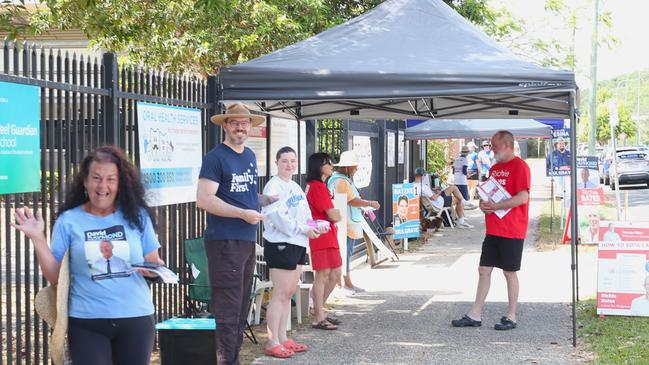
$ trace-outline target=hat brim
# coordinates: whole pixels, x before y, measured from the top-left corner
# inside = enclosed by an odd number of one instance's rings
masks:
[[[266,121],[266,117],[261,115],[249,114],[218,114],[220,115],[215,115],[210,118],[211,122],[217,125],[222,126],[225,122],[227,118],[246,118],[250,119],[252,127],[260,126],[259,125]]]
[[[70,282],[69,251],[67,251],[64,256],[60,268],[58,284],[56,288],[56,309],[57,313],[54,327],[50,339],[50,355],[55,365],[64,364],[66,357],[66,353],[65,349],[67,340],[68,324],[68,299]]]
[[[341,162],[334,164],[333,165],[333,166],[338,167],[348,167],[357,166],[360,164],[352,162],[345,161],[347,162]]]

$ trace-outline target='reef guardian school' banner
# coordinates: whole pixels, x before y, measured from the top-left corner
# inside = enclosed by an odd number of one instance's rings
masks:
[[[137,110],[139,134],[140,168],[143,182],[147,191],[147,201],[152,206],[158,206],[182,203],[195,201],[198,177],[202,160],[201,142],[202,138],[201,129],[201,111],[197,109],[138,102]]]
[[[8,194],[40,191],[40,87],[4,82],[0,82],[0,194]]]
[[[403,184],[392,184],[393,208],[393,219],[394,239],[411,238],[416,238],[420,236],[419,203],[419,197],[416,193],[414,183],[407,183]]]

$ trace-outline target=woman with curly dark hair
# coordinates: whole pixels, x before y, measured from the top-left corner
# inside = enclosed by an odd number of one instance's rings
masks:
[[[144,199],[145,190],[137,170],[121,150],[113,146],[102,146],[84,158],[68,192],[52,231],[50,248],[45,235],[43,218],[28,208],[16,209],[14,227],[32,239],[42,273],[53,286],[59,282],[59,270],[65,254],[69,252],[71,282],[68,305],[68,338],[70,355],[74,364],[148,364],[154,340],[154,309],[145,277],[155,277],[152,273],[143,269],[135,269],[130,265],[144,262],[163,264],[157,251],[160,246],[154,231],[154,219]]]

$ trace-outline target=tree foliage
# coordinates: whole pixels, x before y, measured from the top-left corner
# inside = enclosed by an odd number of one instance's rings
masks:
[[[427,164],[429,173],[433,173],[440,177],[440,181],[445,181],[448,179],[450,172],[449,165],[450,163],[448,153],[451,147],[451,140],[442,140],[440,141],[432,140],[427,142]]]
[[[597,120],[596,133],[597,131],[596,141],[601,145],[607,145],[611,138],[610,127],[609,102],[614,96],[610,89],[604,88],[599,88],[597,94],[597,105],[596,112]],[[621,142],[625,137],[628,142],[635,141],[635,137],[637,130],[636,123],[631,119],[631,114],[624,101],[618,101],[617,104],[619,122],[615,129],[615,133],[618,141]],[[588,140],[590,131],[590,119],[587,114],[581,118],[581,122],[586,122],[586,128],[583,129],[583,133],[580,139],[584,140]]]
[[[171,71],[186,71],[203,74],[215,74],[223,66],[249,60],[302,40],[346,21],[367,11],[380,4],[382,0],[121,0],[44,0],[47,9],[33,14],[30,24],[32,33],[37,35],[55,30],[78,29],[85,33],[92,45],[122,55],[120,60]],[[488,0],[444,0],[452,7],[469,20],[497,36],[507,33],[510,27],[509,23],[500,21],[501,14],[488,6]]]
[[[541,22],[537,21],[531,24],[525,19],[513,19],[509,21],[512,25],[502,37],[501,42],[522,58],[535,62],[547,67],[567,68],[577,72],[577,62],[575,50],[575,37],[576,31],[592,23],[592,0],[545,0],[544,5],[545,12]],[[597,42],[610,48],[617,46],[618,40],[612,35],[613,19],[610,11],[601,11],[600,16],[600,23]],[[537,30],[549,28],[556,30],[553,36],[548,36],[546,32]],[[570,40],[561,38],[560,34],[572,34]],[[506,16],[501,16],[500,19],[506,19]]]
[[[30,27],[29,26],[29,14],[26,10],[24,0],[0,0],[0,34],[6,33],[8,39],[15,39],[26,33]]]

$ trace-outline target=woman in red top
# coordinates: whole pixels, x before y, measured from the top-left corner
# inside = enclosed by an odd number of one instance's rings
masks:
[[[314,304],[315,322],[311,324],[313,328],[329,330],[335,330],[340,321],[334,317],[327,316],[323,308],[324,304],[340,278],[342,262],[338,245],[336,223],[341,219],[340,212],[334,208],[331,195],[325,184],[326,179],[333,174],[333,168],[330,156],[325,153],[315,153],[310,156],[307,165],[307,185],[305,190],[308,203],[314,220],[326,220],[330,222],[330,228],[328,232],[320,234],[318,238],[309,240],[312,267],[315,272],[315,278],[312,290]]]

